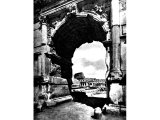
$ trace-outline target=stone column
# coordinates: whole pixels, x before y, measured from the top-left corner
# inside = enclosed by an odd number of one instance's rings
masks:
[[[45,57],[46,57],[44,53],[45,53],[49,50],[46,49],[48,48],[47,45],[47,40],[48,42],[47,37],[47,24],[46,17],[43,17],[42,20],[42,24],[41,22],[42,26],[40,27],[42,27],[41,31],[42,35],[42,39],[41,46],[42,44],[41,49],[42,47],[41,54],[42,54],[41,57],[41,74],[42,76],[46,76],[45,71]]]
[[[112,48],[112,54],[111,58],[112,56],[111,61],[112,59],[111,64],[111,80],[116,80],[121,79],[121,74],[122,74],[120,70],[120,31],[119,24],[120,26],[119,21],[119,0],[112,0],[111,3],[111,32]]]
[[[41,72],[42,74],[41,69],[41,56],[42,55],[38,56],[38,76],[41,76]]]
[[[42,23],[42,44],[47,44],[47,24],[45,19],[47,18],[43,18]]]

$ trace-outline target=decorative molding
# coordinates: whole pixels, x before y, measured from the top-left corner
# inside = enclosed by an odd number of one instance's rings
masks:
[[[40,15],[42,16],[46,16],[54,13],[67,7],[68,6],[74,4],[72,3],[77,4],[78,2],[85,1],[83,0],[73,0],[71,1],[70,1],[59,6],[54,8],[41,13]]]
[[[47,17],[45,16],[39,16],[39,18],[38,18],[41,24],[46,23],[47,23]]]
[[[119,5],[120,3],[120,11],[125,11],[126,9],[126,0],[120,0]]]
[[[122,35],[126,35],[126,25],[121,25],[122,27]]]
[[[47,45],[43,46],[45,45],[41,46],[39,46],[35,48],[34,49],[34,53],[48,53],[46,52],[50,51],[50,47]]]

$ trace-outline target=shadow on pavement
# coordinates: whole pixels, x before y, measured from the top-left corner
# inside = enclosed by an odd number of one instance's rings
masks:
[[[105,105],[103,104],[107,104],[107,105],[111,103],[113,103],[110,99],[106,98],[102,98],[92,97],[88,97],[85,92],[72,92],[71,94],[73,98],[73,101],[83,103],[81,104],[85,104],[94,108],[99,107],[101,108]]]

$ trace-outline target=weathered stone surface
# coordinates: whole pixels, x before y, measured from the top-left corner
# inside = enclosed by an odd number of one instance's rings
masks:
[[[51,94],[50,98],[52,99],[58,97],[67,96],[65,95],[70,95],[69,88],[68,90],[68,85],[51,85],[52,96]]]
[[[39,99],[39,96],[42,95],[43,95],[47,96],[45,100],[52,99],[59,97],[66,96],[66,95],[70,95],[70,93],[66,79],[60,78],[54,78],[53,82],[52,83],[51,85],[49,82],[47,82],[43,84],[39,83],[39,85],[34,87],[34,100],[36,103]]]
[[[40,113],[36,114],[34,114],[34,120],[95,120],[95,119],[91,117],[94,115],[94,109],[91,107],[87,106],[87,105],[76,102],[66,102],[66,103],[58,105],[59,106],[55,106]],[[103,113],[102,116],[100,120],[126,120],[126,117],[125,116],[113,115],[109,114],[105,115]]]
[[[46,101],[47,106],[52,106],[56,105],[56,102],[54,100],[50,99]]]
[[[34,87],[34,101],[36,102],[38,99],[39,94],[40,96],[41,90],[38,86],[37,86],[38,87]]]
[[[93,117],[97,119],[101,118],[102,116],[102,111],[100,107],[98,107],[94,109],[94,116]]]
[[[123,71],[121,72],[126,71],[126,44],[123,42],[121,42],[121,69]],[[123,72],[123,74],[124,74],[124,73]]]
[[[71,95],[66,95],[68,96],[60,97],[56,98],[47,100],[46,102],[47,106],[53,106],[57,104],[61,103],[65,101],[68,101],[73,99]]]
[[[118,102],[122,101],[122,94],[123,96],[122,86],[118,84],[111,84],[110,95],[111,100],[116,104],[118,104]]]
[[[58,77],[51,77],[51,83],[56,84],[68,84],[66,79]]]
[[[106,105],[106,103],[102,109],[103,114],[108,114],[117,115],[121,115],[119,114],[123,115],[126,115],[126,107],[124,106],[112,104]]]
[[[40,23],[36,23],[35,25],[34,23],[34,47],[36,47],[40,45],[41,45],[42,40],[42,36],[41,31],[39,28],[40,27]]]

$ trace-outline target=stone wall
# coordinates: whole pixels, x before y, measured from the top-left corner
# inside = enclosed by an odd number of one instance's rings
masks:
[[[40,46],[42,41],[42,36],[40,26],[40,22],[38,22],[34,24],[34,47]]]
[[[46,101],[48,99],[53,99],[58,97],[62,97],[67,95],[71,95],[70,94],[68,87],[67,80],[62,78],[54,78],[52,77],[51,81],[44,82],[42,81],[37,82],[35,81],[36,84],[34,84],[34,101],[37,102],[42,95]]]

